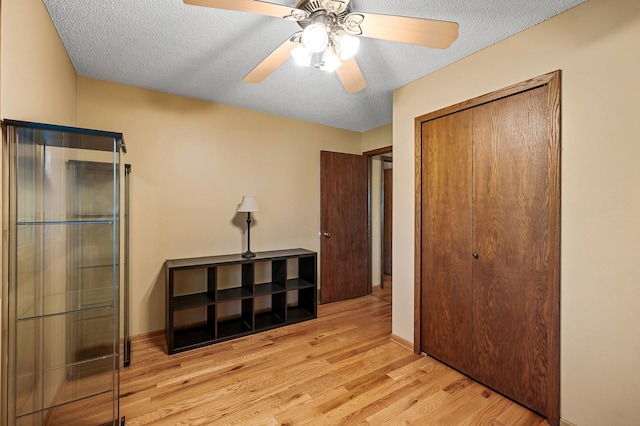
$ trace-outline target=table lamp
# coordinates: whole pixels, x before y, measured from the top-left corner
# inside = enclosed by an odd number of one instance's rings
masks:
[[[252,258],[257,255],[250,250],[250,232],[251,216],[251,212],[255,212],[260,211],[256,200],[254,196],[243,196],[242,201],[237,210],[237,212],[243,213],[246,212],[247,214],[247,251],[241,255],[246,258]]]

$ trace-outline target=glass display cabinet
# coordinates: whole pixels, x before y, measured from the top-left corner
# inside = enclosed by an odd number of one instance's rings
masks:
[[[3,149],[4,170],[3,181],[3,319],[2,424],[23,426],[48,425],[119,425],[119,368],[120,364],[119,307],[120,207],[121,153],[124,149],[123,134],[6,120],[2,123],[6,134]]]

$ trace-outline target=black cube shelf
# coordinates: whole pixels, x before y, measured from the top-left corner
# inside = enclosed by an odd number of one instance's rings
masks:
[[[166,320],[166,338],[169,355],[175,353],[311,319],[317,318],[317,253],[303,249],[257,252],[255,258],[246,259],[239,254],[218,256],[166,260],[167,299]],[[270,282],[256,283],[256,266],[262,264],[271,268]],[[288,277],[288,266],[289,262],[297,262],[297,278]],[[235,282],[225,273],[240,266],[240,278]],[[185,278],[182,271],[193,270],[192,275]],[[259,307],[257,301],[267,306]]]

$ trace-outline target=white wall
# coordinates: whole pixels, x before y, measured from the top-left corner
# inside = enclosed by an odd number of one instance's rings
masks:
[[[579,426],[640,425],[640,342],[638,301],[640,297],[640,176],[640,119],[640,3],[636,0],[591,0],[567,12],[397,90],[394,95],[393,139],[394,143],[394,238],[393,333],[413,342],[414,206],[414,118],[419,116],[557,69],[562,69],[562,142],[561,309],[561,417]]]

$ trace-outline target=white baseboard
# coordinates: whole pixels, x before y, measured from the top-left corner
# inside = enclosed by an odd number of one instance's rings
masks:
[[[559,425],[562,426],[577,426],[575,424],[565,420],[561,419],[560,420]]]

